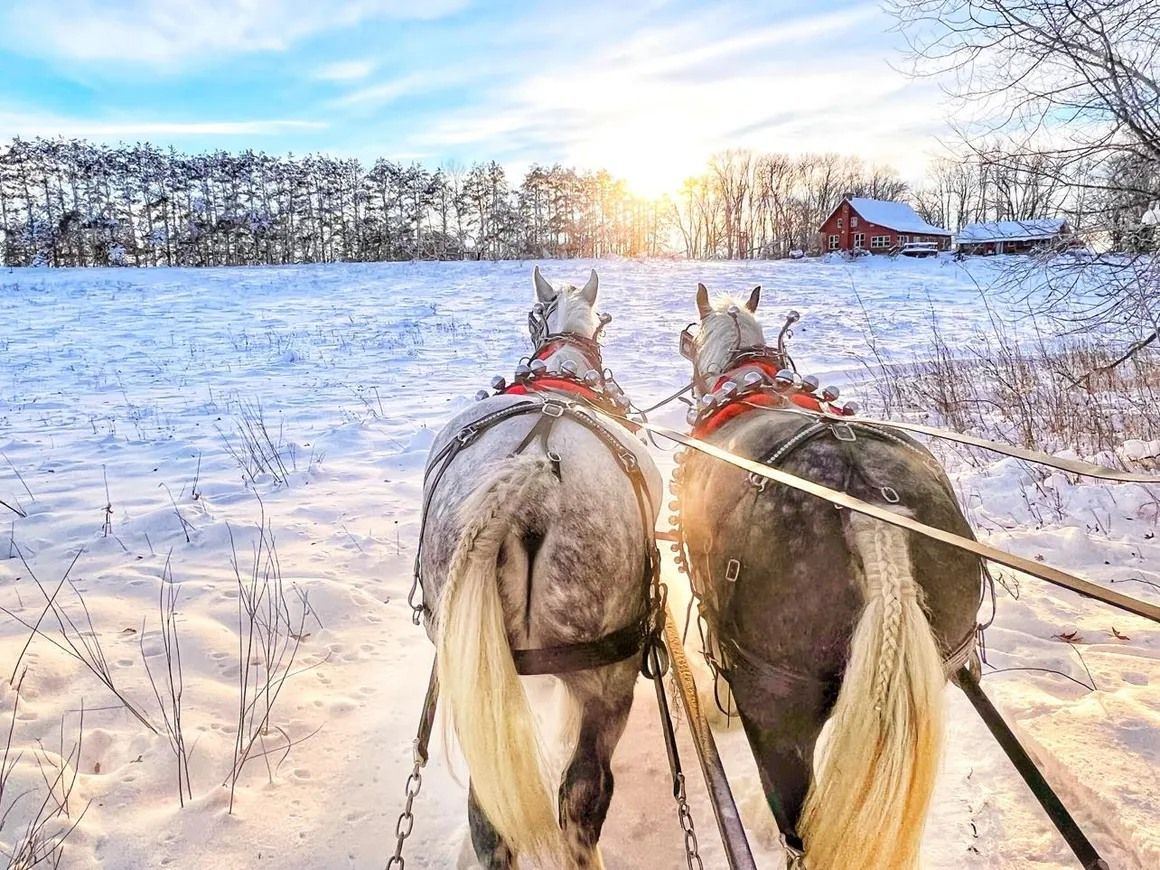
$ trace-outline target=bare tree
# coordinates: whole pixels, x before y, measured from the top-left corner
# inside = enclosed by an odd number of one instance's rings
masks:
[[[1063,270],[1065,284],[1098,298],[1085,325],[1113,323],[1144,336],[1157,334],[1160,271],[1153,258],[1138,262],[1125,258],[1141,247],[1142,217],[1160,198],[1160,5],[1153,0],[890,0],[888,4],[909,44],[914,75],[939,76],[961,103],[956,114],[962,147],[978,161],[983,210],[1001,217],[1025,217],[1051,209],[1070,213],[1094,242],[1118,256],[1084,263],[1082,270]],[[1053,297],[1073,303],[1078,295],[1055,286]]]

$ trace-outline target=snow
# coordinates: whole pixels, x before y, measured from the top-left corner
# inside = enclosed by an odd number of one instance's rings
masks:
[[[5,329],[0,336],[0,498],[28,516],[0,508],[0,607],[33,622],[44,606],[29,569],[51,590],[80,550],[73,574],[117,686],[156,723],[161,718],[141,660],[161,664],[158,601],[166,559],[176,588],[193,799],[179,807],[173,757],[165,738],[146,731],[86,669],[42,636],[32,641],[12,739],[20,758],[3,798],[44,786],[35,760],[58,765],[75,742],[83,702],[84,741],[70,804],[73,822],[88,807],[65,847],[64,867],[380,868],[391,850],[432,650],[407,608],[425,458],[435,432],[497,371],[508,375],[526,346],[532,263],[407,263],[198,270],[2,271]],[[1090,686],[1036,670],[1006,670],[985,676],[984,685],[1113,867],[1160,867],[1160,627],[1004,569],[986,651],[994,668],[1055,668]],[[932,315],[951,346],[962,346],[989,326],[978,294],[1001,272],[989,261],[867,259],[849,263],[566,262],[541,264],[548,278],[579,281],[593,265],[601,274],[600,308],[613,313],[604,356],[626,389],[643,406],[677,389],[690,374],[677,352],[677,333],[693,318],[696,281],[718,291],[765,286],[761,309],[771,339],[790,307],[802,312],[791,346],[799,366],[859,398],[869,316],[875,341],[897,360],[925,354]],[[1151,601],[1160,601],[1157,490],[1134,484],[1114,486],[942,447],[952,481],[982,539]],[[952,689],[947,751],[923,848],[927,868],[1072,867],[1067,848],[959,693]],[[226,780],[236,738],[239,629],[231,538],[244,572],[263,521],[273,535],[286,585],[310,595],[295,671],[275,703],[267,755],[244,768],[231,815]],[[608,868],[685,867],[651,686],[641,680],[626,736],[614,759],[616,790],[602,843]],[[409,867],[469,867],[461,762],[451,761],[437,732],[406,851]],[[721,723],[716,734],[762,868],[775,866],[775,838],[740,728]],[[247,477],[224,445],[257,407],[287,472],[280,486],[266,470]],[[705,867],[725,866],[686,727],[679,729]],[[8,617],[0,620],[0,674],[9,675],[28,633]],[[25,798],[0,833],[11,848],[33,804]],[[1130,440],[1120,449],[1123,459],[1155,457],[1160,443]],[[688,590],[666,562],[675,612],[682,613]],[[673,404],[651,418],[683,429],[683,407]],[[15,692],[0,683],[0,724],[8,726]],[[83,620],[79,599],[66,585],[60,599],[71,616]],[[657,463],[669,473],[671,455],[658,449]],[[51,615],[44,631],[60,638]]]
[[[1061,232],[1067,222],[1062,219],[1046,218],[1015,221],[1000,221],[970,224],[960,229],[956,235],[956,242],[960,244],[967,243],[976,244],[994,241],[1023,241],[1053,238]]]
[[[868,198],[855,197],[848,199],[852,207],[862,218],[871,223],[903,233],[908,233],[950,236],[950,231],[932,225],[923,220],[910,205],[901,202],[877,200]]]
[[[1160,225],[1160,202],[1152,206],[1149,210],[1145,212],[1141,219],[1141,226],[1156,226]]]

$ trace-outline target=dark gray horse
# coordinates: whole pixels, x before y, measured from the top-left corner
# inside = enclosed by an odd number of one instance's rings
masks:
[[[427,626],[437,645],[438,674],[447,722],[457,736],[470,770],[469,819],[475,852],[485,868],[512,868],[520,856],[539,859],[545,867],[602,868],[597,844],[612,794],[611,757],[627,723],[639,661],[640,623],[646,612],[653,557],[652,535],[661,491],[660,477],[643,444],[624,428],[608,423],[595,427],[559,405],[590,386],[609,396],[596,338],[602,323],[595,312],[596,272],[583,288],[553,286],[534,272],[537,306],[530,320],[536,350],[516,393],[489,397],[459,414],[438,436],[429,459],[426,514],[419,565],[426,599],[437,604]],[[563,686],[573,733],[565,736],[571,756],[564,772],[549,769],[519,673],[556,673]],[[579,667],[573,654],[566,674],[549,667],[518,670],[512,650],[558,653],[562,663],[579,648],[607,664]],[[450,453],[460,440],[469,446]],[[559,781],[558,802],[551,792]]]
[[[940,755],[942,704],[947,675],[974,656],[973,641],[981,589],[979,560],[970,554],[833,505],[803,492],[756,478],[727,463],[688,450],[680,469],[681,518],[692,580],[710,629],[710,645],[727,676],[773,812],[794,856],[802,847],[810,870],[892,870],[914,867]],[[771,383],[785,359],[766,344],[755,316],[760,287],[743,303],[726,299],[711,306],[704,286],[699,284],[697,302],[701,320],[693,351],[698,397],[715,389],[726,405],[694,430],[722,448],[966,537],[972,534],[943,471],[925,448],[895,432],[808,414],[790,399],[796,390],[783,377],[781,390],[737,399],[728,384]],[[815,776],[814,749],[825,722],[833,723]]]

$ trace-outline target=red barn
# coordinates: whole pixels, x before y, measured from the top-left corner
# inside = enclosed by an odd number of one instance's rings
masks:
[[[929,224],[920,217],[911,206],[904,203],[846,196],[819,228],[819,242],[822,252],[863,250],[872,253],[889,253],[908,242],[934,242],[941,251],[949,249],[952,235],[949,231]]]

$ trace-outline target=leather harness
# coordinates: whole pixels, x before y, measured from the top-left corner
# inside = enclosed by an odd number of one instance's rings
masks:
[[[705,654],[715,678],[722,677],[730,683],[739,678],[766,691],[776,688],[779,693],[817,689],[822,682],[819,678],[777,666],[763,660],[732,638],[722,644],[711,626],[729,611],[734,583],[714,585],[718,620],[706,621]],[[857,439],[857,433],[905,447],[926,461],[946,491],[954,498],[954,492],[944,473],[921,448],[908,440],[877,426],[832,416],[821,418],[805,415],[802,424],[758,459],[764,465],[778,467],[800,448],[820,437],[831,436],[841,442],[850,469],[841,491],[847,491],[855,471],[851,446]],[[763,387],[718,407],[700,419],[694,428],[694,437],[703,439],[738,417],[756,410],[790,411],[796,408],[824,412],[824,408],[815,396],[788,389]],[[972,658],[976,644],[976,631],[972,631],[944,656],[944,668],[949,678]],[[765,369],[771,364],[754,358],[753,349],[746,349],[747,359],[739,362],[736,357],[718,381],[715,389],[728,380],[733,372],[759,364]],[[750,473],[749,482],[755,489],[755,501],[765,489],[768,480]],[[679,544],[689,565],[692,557],[682,526],[678,530]],[[880,487],[885,501],[895,504],[901,499],[891,487]],[[715,690],[716,701],[723,713],[729,714]],[[705,596],[699,593],[698,598],[705,609]],[[980,604],[984,586],[980,585]],[[774,355],[771,348],[767,358]]]

